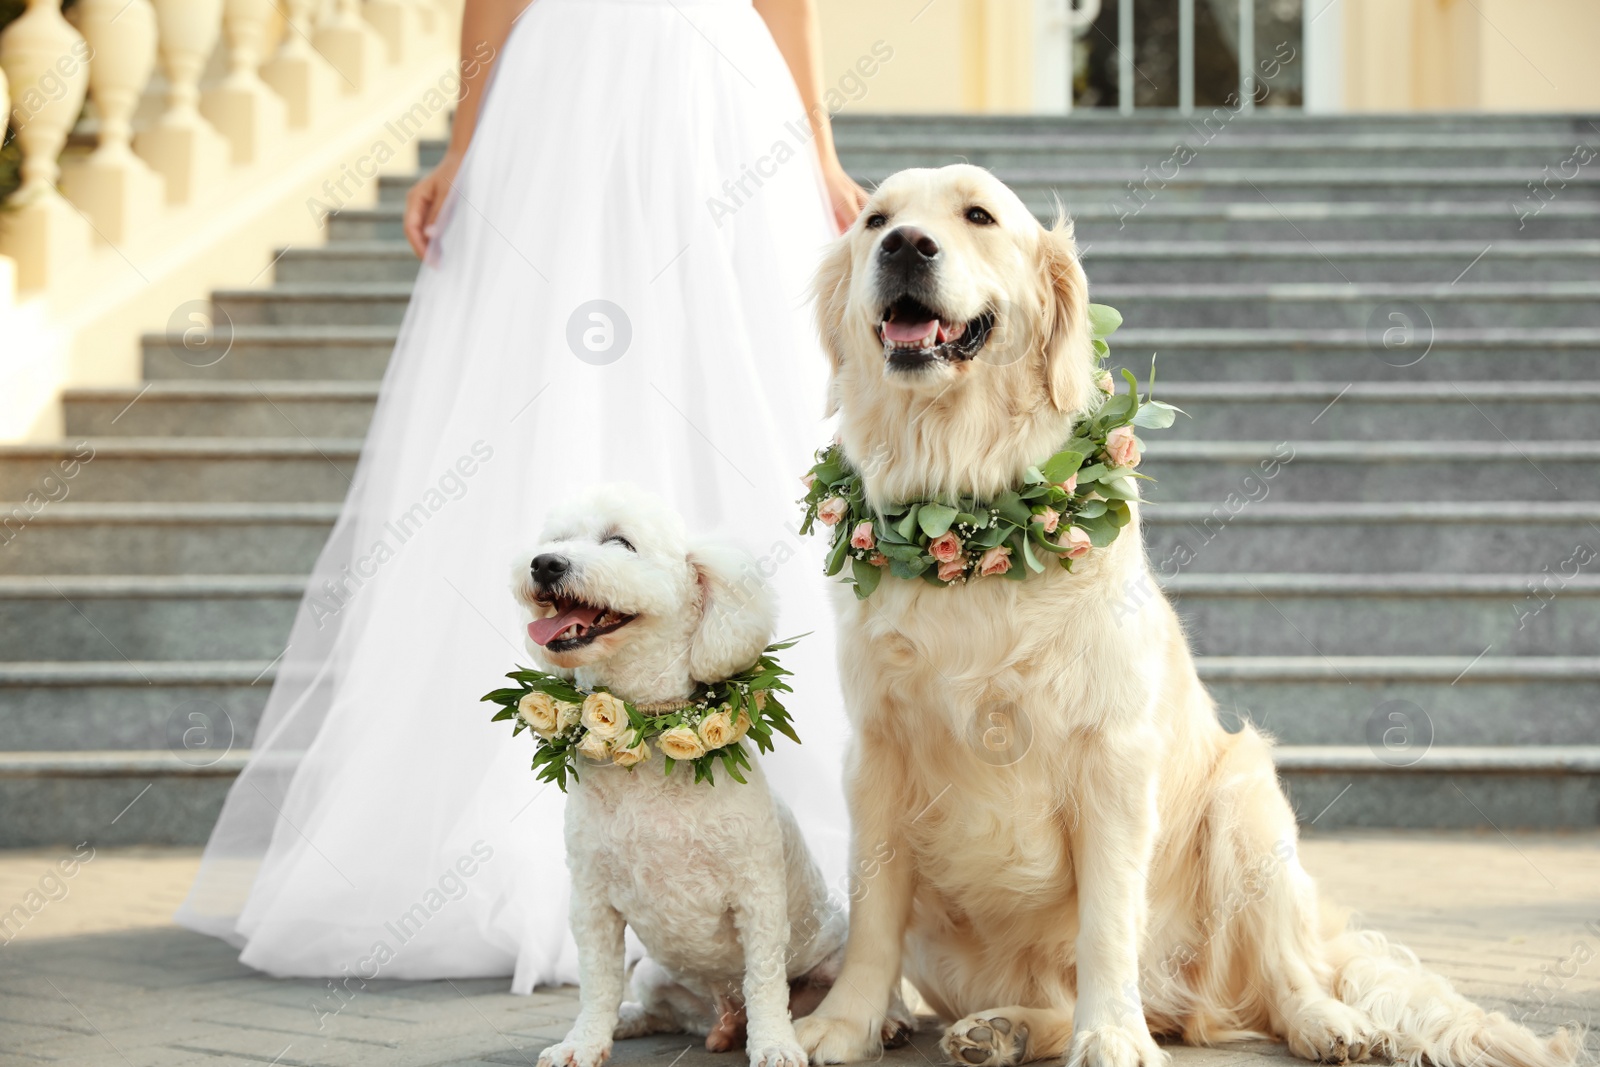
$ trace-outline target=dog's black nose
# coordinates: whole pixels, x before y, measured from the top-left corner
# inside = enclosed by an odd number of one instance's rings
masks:
[[[880,245],[880,256],[886,263],[900,265],[919,265],[937,256],[941,250],[937,242],[930,234],[914,226],[907,225],[895,228],[885,235]]]
[[[555,585],[570,568],[570,562],[566,557],[552,553],[544,553],[533,558],[530,569],[533,578],[537,584],[548,587]]]

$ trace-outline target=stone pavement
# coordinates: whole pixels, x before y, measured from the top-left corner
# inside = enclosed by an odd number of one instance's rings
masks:
[[[198,859],[194,850],[101,850],[61,887],[47,882],[42,887],[55,897],[0,946],[0,1067],[62,1061],[81,1067],[174,1067],[279,1064],[311,1067],[533,1064],[541,1047],[562,1035],[575,1008],[574,989],[550,989],[523,998],[507,994],[505,978],[426,982],[375,981],[333,1016],[318,1015],[328,990],[318,981],[268,979],[238,964],[227,945],[172,927],[166,919],[185,891]],[[1480,1002],[1525,1017],[1541,1033],[1563,1023],[1600,1024],[1600,835],[1483,836],[1323,834],[1305,840],[1304,860],[1330,897],[1359,910],[1365,924],[1395,935]],[[708,1055],[690,1038],[670,1036],[621,1043],[613,1062],[620,1067],[737,1067],[741,1058]],[[0,853],[0,912],[35,890],[66,849]],[[1268,1060],[1291,1062],[1278,1045],[1253,1041],[1208,1050],[1174,1048],[1175,1067],[1267,1067]],[[924,1067],[941,1062],[931,1024],[912,1046],[884,1057],[896,1067]],[[1600,1052],[1600,1040],[1590,1034],[1589,1053]]]

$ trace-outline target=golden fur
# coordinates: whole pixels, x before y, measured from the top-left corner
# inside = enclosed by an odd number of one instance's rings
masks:
[[[1136,519],[1111,546],[1022,582],[988,578],[949,588],[887,577],[867,601],[840,597],[840,663],[856,740],[847,770],[857,880],[845,966],[831,994],[796,1030],[815,1063],[874,1057],[885,1010],[902,971],[950,1024],[941,1045],[954,1062],[989,1066],[1065,1056],[1073,1067],[1153,1067],[1164,1058],[1150,1032],[1201,1044],[1250,1031],[1284,1039],[1299,1057],[1338,1062],[1376,1056],[1455,1067],[1555,1067],[1573,1061],[1577,1044],[1563,1031],[1546,1040],[1467,1002],[1402,949],[1322,918],[1315,886],[1297,860],[1295,819],[1277,781],[1268,740],[1252,729],[1225,733],[1197,674],[1177,616],[1153,588]],[[938,493],[994,494],[1059,446],[1096,394],[1086,313],[1088,289],[1068,223],[1044,230],[1009,189],[978,167],[906,171],[889,178],[823,264],[816,290],[843,442],[875,505]],[[908,371],[888,369],[877,327],[888,299],[877,247],[887,232],[909,224],[938,239],[927,304],[953,322],[996,311],[998,326],[977,358]],[[975,225],[966,212],[979,205],[995,222]]]

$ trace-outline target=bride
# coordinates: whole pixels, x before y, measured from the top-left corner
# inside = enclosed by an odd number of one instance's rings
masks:
[[[831,625],[812,550],[795,533],[797,477],[822,439],[823,359],[815,349],[803,296],[820,246],[854,217],[865,197],[838,165],[822,103],[814,0],[496,0],[466,0],[462,47],[468,62],[448,155],[409,195],[406,234],[424,261],[344,509],[310,579],[245,769],[232,789],[178,921],[241,947],[241,961],[274,975],[427,978],[513,974],[513,990],[576,978],[576,957],[567,928],[561,792],[534,780],[526,738],[511,739],[478,698],[527,657],[509,581],[511,559],[534,539],[547,506],[598,480],[630,480],[667,496],[695,529],[724,528],[754,548],[783,599],[782,635],[813,631],[785,660],[796,673],[795,723],[805,745],[784,744],[765,761],[769,777],[797,815],[834,891],[843,891],[846,816],[839,784],[845,728],[832,661]]]

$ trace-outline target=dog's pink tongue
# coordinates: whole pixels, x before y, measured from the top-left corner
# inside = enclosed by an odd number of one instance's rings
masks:
[[[526,628],[531,639],[541,647],[545,646],[559,634],[575,622],[585,627],[592,626],[601,613],[602,609],[585,605],[577,605],[558,612],[555,616],[533,620]]]
[[[921,322],[908,322],[891,320],[884,323],[884,335],[886,339],[897,342],[919,342],[934,334],[940,324],[936,318]]]

